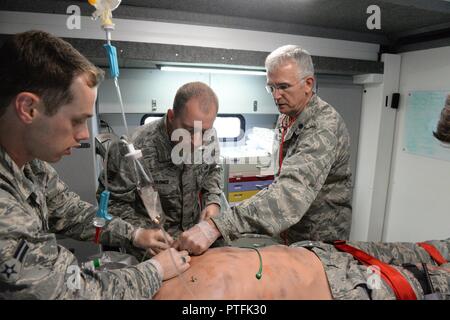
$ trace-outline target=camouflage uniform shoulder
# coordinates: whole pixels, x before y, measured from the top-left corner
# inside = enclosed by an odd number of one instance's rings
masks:
[[[58,177],[56,170],[51,165],[44,161],[35,159],[24,165],[23,169],[18,167],[4,150],[0,150],[0,189],[5,192],[17,196],[19,189],[23,195],[28,195],[34,189],[33,184],[28,180],[31,178],[35,181],[39,181],[39,185],[46,185],[51,178]]]
[[[345,127],[345,123],[342,117],[336,109],[332,105],[318,97],[317,96],[317,101],[316,106],[317,110],[315,120],[319,126],[325,126],[334,132],[337,132],[343,124]]]
[[[29,166],[32,171],[36,176],[51,175],[58,175],[57,171],[55,170],[53,166],[46,162],[38,159],[33,159],[29,164]]]
[[[144,147],[155,146],[159,144],[161,140],[168,140],[169,138],[166,129],[165,120],[166,122],[166,115],[160,119],[147,124],[138,128],[133,135],[131,139],[136,148],[140,148]]]

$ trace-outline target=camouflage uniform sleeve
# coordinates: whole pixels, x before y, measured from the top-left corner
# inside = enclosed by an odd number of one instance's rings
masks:
[[[205,152],[211,157],[207,157],[206,160],[208,164],[208,171],[203,179],[202,190],[204,205],[207,206],[214,203],[220,205],[220,195],[223,189],[222,174],[222,167],[218,164],[219,146],[218,141],[217,134],[215,130],[210,133],[212,137],[206,137],[209,141],[206,147]]]
[[[296,147],[294,153],[284,159],[282,169],[277,179],[266,189],[261,191],[251,198],[219,216],[212,218],[225,240],[230,241],[236,238],[240,233],[260,233],[275,236],[300,221],[316,197],[325,182],[336,156],[337,136],[333,128],[322,128],[302,138]]]
[[[202,187],[204,200],[205,202],[205,206],[207,206],[214,203],[220,205],[220,195],[222,191],[223,187],[222,182],[222,169],[220,165],[209,165],[209,169],[204,179],[204,184]]]
[[[412,242],[363,242],[357,241],[348,243],[387,263],[395,265],[400,265],[406,263],[420,263],[435,264],[435,262],[426,250],[416,243]],[[436,240],[424,241],[427,243],[435,247],[445,260],[450,261],[450,239],[445,240]]]
[[[63,247],[58,245],[54,234],[43,231],[40,220],[12,196],[6,192],[0,190],[0,299],[149,299],[160,288],[162,279],[154,266],[147,261],[136,266],[112,271],[92,273],[81,271],[74,255]]]
[[[48,180],[46,186],[46,203],[49,214],[49,227],[52,232],[60,233],[72,238],[82,240],[92,240],[95,234],[95,230],[93,223],[97,208],[86,202],[82,201],[78,195],[73,192],[69,191],[67,186],[59,177],[54,169],[47,164]],[[115,218],[106,224],[102,232],[101,240],[103,244],[114,246],[122,246],[131,247],[132,233],[136,227],[118,218]]]

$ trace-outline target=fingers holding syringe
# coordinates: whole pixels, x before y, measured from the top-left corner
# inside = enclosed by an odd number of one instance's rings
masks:
[[[138,228],[134,235],[133,244],[137,247],[142,248],[147,250],[151,253],[157,253],[169,248],[173,242],[173,238],[168,234],[164,231],[160,229],[150,229]]]
[[[174,241],[172,237],[167,233],[163,230],[158,230],[158,233],[155,234],[150,249],[151,249],[155,252],[158,253],[167,249],[171,247]]]

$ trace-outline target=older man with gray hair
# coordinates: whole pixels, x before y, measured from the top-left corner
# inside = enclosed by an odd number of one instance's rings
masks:
[[[277,140],[274,153],[277,164],[275,181],[268,188],[221,215],[202,222],[182,234],[180,238],[180,248],[186,249],[195,254],[201,254],[217,239],[221,236],[228,241],[234,240],[244,233],[258,233],[283,238],[286,244],[308,239],[312,240],[329,241],[339,239],[348,239],[350,231],[352,210],[351,205],[350,139],[344,120],[332,106],[318,97],[314,91],[314,69],[311,57],[308,52],[295,45],[286,45],[275,50],[266,58],[267,80],[266,90],[271,93],[280,113],[276,128]]]

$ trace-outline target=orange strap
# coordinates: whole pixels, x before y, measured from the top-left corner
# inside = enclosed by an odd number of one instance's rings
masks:
[[[427,251],[427,252],[435,262],[439,265],[441,265],[447,263],[447,261],[446,260],[436,248],[436,247],[428,243],[422,242],[416,244],[418,245]]]
[[[400,272],[391,266],[360,250],[345,243],[345,241],[335,241],[334,244],[335,248],[339,250],[350,254],[356,259],[360,262],[366,265],[374,265],[379,267],[382,277],[385,281],[393,290],[398,300],[417,300],[416,294],[410,284]]]

